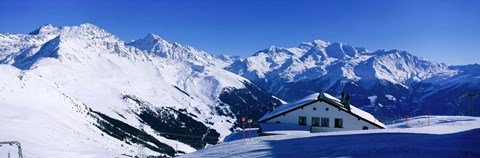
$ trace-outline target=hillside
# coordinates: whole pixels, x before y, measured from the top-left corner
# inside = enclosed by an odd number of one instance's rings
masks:
[[[181,157],[480,157],[480,152],[478,148],[480,145],[480,141],[477,137],[480,133],[480,117],[454,116],[429,116],[429,123],[426,116],[419,116],[408,122],[407,126],[403,120],[397,120],[395,124],[388,125],[388,129],[361,131],[351,131],[320,133],[310,133],[298,131],[284,131],[282,135],[276,135],[252,138],[222,143],[214,146],[211,146],[193,153]]]

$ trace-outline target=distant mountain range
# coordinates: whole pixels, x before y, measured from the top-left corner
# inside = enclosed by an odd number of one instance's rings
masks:
[[[236,61],[225,69],[243,76],[280,98],[288,101],[292,101],[312,93],[322,91],[340,96],[341,91],[351,95],[351,103],[373,113],[379,118],[389,118],[397,116],[420,114],[437,114],[454,115],[467,113],[467,98],[461,98],[462,92],[469,93],[480,92],[480,64],[456,66],[430,61],[399,50],[384,50],[370,51],[361,47],[356,47],[343,43],[333,43],[318,40],[311,42],[305,42],[294,48],[272,47],[260,51],[242,61]],[[480,108],[474,108],[474,114],[480,114]],[[480,103],[480,101],[475,100],[474,104]]]
[[[373,51],[340,43],[331,43],[318,40],[304,43],[294,48],[271,47],[246,58],[224,55],[214,56],[189,46],[167,41],[152,33],[141,39],[125,42],[108,32],[92,24],[58,27],[48,24],[28,34],[0,33],[0,105],[2,112],[0,116],[0,140],[19,140],[24,148],[37,156],[44,157],[59,153],[67,154],[74,158],[89,155],[93,157],[111,157],[121,155],[136,155],[141,150],[150,155],[165,155],[172,156],[195,151],[209,145],[221,142],[223,138],[240,127],[239,117],[247,117],[255,120],[272,110],[272,102],[278,106],[287,101],[293,101],[312,93],[324,91],[338,96],[343,91],[351,95],[351,103],[382,118],[414,114],[466,114],[467,98],[460,98],[461,92],[473,92],[480,88],[480,64],[456,66],[432,62],[400,50],[383,50]],[[474,107],[474,114],[480,114],[480,108]],[[480,102],[475,99],[474,106]]]

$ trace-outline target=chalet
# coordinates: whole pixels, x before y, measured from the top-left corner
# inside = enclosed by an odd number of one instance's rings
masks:
[[[349,96],[342,93],[342,99],[340,100],[326,93],[315,93],[304,98],[296,102],[284,105],[281,106],[259,119],[260,127],[260,132],[267,132],[279,130],[310,130],[310,132],[323,132],[336,131],[357,130],[380,129],[386,129],[385,125],[376,119],[371,114],[349,104]]]

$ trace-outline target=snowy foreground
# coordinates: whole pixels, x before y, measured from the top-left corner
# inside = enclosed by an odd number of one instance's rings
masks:
[[[382,130],[354,131],[319,133],[312,134],[307,132],[295,131],[283,131],[281,135],[276,135],[226,142],[200,150],[196,152],[185,155],[182,157],[294,157],[480,157],[480,117],[454,116],[429,116],[429,127],[426,116],[420,116],[408,121],[406,126],[405,120],[397,120],[395,124],[388,125],[388,129]],[[237,133],[241,137],[241,133]]]

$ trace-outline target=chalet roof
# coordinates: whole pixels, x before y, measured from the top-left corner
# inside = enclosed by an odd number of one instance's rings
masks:
[[[350,105],[350,110],[346,109],[343,104],[341,104],[340,100],[334,97],[327,93],[315,93],[295,102],[278,107],[272,112],[266,114],[261,118],[259,120],[260,123],[265,122],[269,120],[282,115],[303,107],[314,103],[320,101],[326,102],[328,104],[346,112],[350,114],[374,125],[380,128],[386,128],[384,124],[377,120],[374,116],[369,113],[362,110],[352,105]]]

